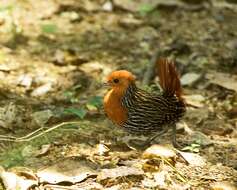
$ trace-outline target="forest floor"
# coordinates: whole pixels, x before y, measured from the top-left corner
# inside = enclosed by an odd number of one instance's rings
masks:
[[[138,1],[122,0],[105,1],[61,0],[36,1],[30,0],[2,0],[0,6],[0,179],[0,189],[65,189],[165,189],[169,190],[200,189],[235,189],[237,182],[237,5],[235,1],[227,0],[192,1],[164,0],[142,0]],[[114,125],[103,115],[102,98],[106,91],[102,85],[106,75],[117,69],[126,69],[137,75],[137,84],[142,88],[156,92],[158,80],[154,78],[149,86],[142,83],[146,71],[157,51],[161,55],[175,60],[180,74],[186,100],[190,105],[184,118],[178,125],[177,141],[185,145],[186,152],[181,152],[171,147],[170,132],[159,138],[156,145],[147,150],[133,149],[126,142],[128,134]]]

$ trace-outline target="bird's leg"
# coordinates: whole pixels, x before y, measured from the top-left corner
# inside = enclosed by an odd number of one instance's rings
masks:
[[[151,137],[152,138],[147,139],[146,144],[149,144],[153,141],[159,136],[160,136],[164,134],[168,131],[168,128],[163,129],[161,132],[160,132]]]
[[[174,147],[180,149],[178,148],[182,148],[180,144],[178,142],[177,144],[176,137],[176,131],[177,133],[176,129],[176,125],[177,124],[173,123],[169,125],[172,127],[172,143]]]
[[[127,143],[128,147],[129,147],[133,149],[133,148],[138,149],[145,149],[149,146],[151,145],[152,141],[154,141],[157,137],[162,135],[168,131],[168,128],[165,128],[165,129],[155,135],[150,138],[149,138],[144,142],[145,141],[141,142],[140,139],[138,143],[136,140],[130,140],[128,144]]]
[[[182,148],[182,146],[177,143],[176,138],[176,125],[177,124],[173,123],[171,124],[170,124],[160,132],[149,138],[144,142],[140,143],[136,142],[132,142],[132,145],[130,146],[133,146],[145,148],[150,145],[151,145],[152,142],[158,137],[166,133],[169,129],[170,128],[172,128],[172,143],[174,147],[178,149]]]
[[[157,137],[162,135],[167,132],[169,128],[171,127],[172,129],[172,143],[175,148],[182,148],[182,147],[176,140],[176,125],[177,124],[173,123],[169,125],[170,127],[166,127],[164,130],[159,133],[148,139],[148,140],[144,143],[148,145],[149,144],[157,138]]]

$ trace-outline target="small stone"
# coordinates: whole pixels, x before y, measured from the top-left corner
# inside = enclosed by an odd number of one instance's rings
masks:
[[[212,184],[211,185],[211,190],[236,190],[237,188],[237,186],[229,182],[216,182]]]
[[[29,88],[31,85],[33,80],[31,76],[24,74],[25,75],[21,75],[18,79],[18,85],[23,86],[27,88]]]
[[[172,159],[176,158],[176,154],[174,150],[168,147],[163,146],[161,145],[155,144],[153,145],[147,149],[144,151],[146,152],[144,152],[142,157],[145,159],[160,158],[164,158],[174,160]]]
[[[33,116],[34,121],[40,126],[44,126],[53,115],[52,111],[50,110],[44,110],[42,111],[34,112],[32,116]]]
[[[32,90],[31,96],[35,96],[33,97],[45,95],[47,93],[52,89],[52,84],[50,83],[46,83],[48,84],[45,84],[41,86],[40,86],[33,91]]]
[[[181,84],[184,86],[190,86],[194,84],[196,82],[201,78],[201,74],[193,73],[188,73],[184,74],[181,78]]]
[[[102,9],[105,11],[111,12],[113,9],[113,5],[111,1],[107,1],[103,4]]]

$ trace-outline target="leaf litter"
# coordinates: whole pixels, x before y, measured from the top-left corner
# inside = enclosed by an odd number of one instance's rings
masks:
[[[223,5],[212,0],[213,7],[204,1],[197,1],[193,4],[187,1],[142,1],[136,2],[126,1],[43,1],[36,4],[32,1],[23,2],[11,0],[2,3],[0,9],[1,40],[0,55],[0,105],[0,162],[1,166],[0,175],[4,188],[0,184],[0,189],[46,189],[172,189],[234,189],[237,182],[236,164],[236,128],[237,124],[235,111],[237,97],[236,95],[235,58],[234,52],[228,53],[233,45],[225,44],[236,38],[235,21],[236,12],[234,3],[225,0]],[[143,73],[156,49],[159,49],[159,54],[175,58],[181,71],[185,97],[189,106],[183,123],[179,124],[177,140],[186,143],[185,150],[190,152],[178,151],[166,145],[170,143],[169,132],[158,139],[157,145],[153,145],[145,150],[131,150],[122,139],[128,135],[105,119],[101,105],[101,98],[106,90],[101,88],[101,83],[107,74],[116,69],[128,69],[135,73],[139,84],[143,77]],[[26,169],[16,167],[20,165],[25,166]],[[207,25],[211,29],[205,30]]]

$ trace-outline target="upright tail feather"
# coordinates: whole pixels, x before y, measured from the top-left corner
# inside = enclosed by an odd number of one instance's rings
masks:
[[[182,94],[182,89],[180,81],[180,78],[173,61],[170,61],[164,58],[162,58],[158,60],[157,65],[158,70],[157,72],[159,77],[160,83],[161,88],[162,88],[165,95],[167,96],[171,96],[176,95],[179,100],[182,101],[183,101]]]

